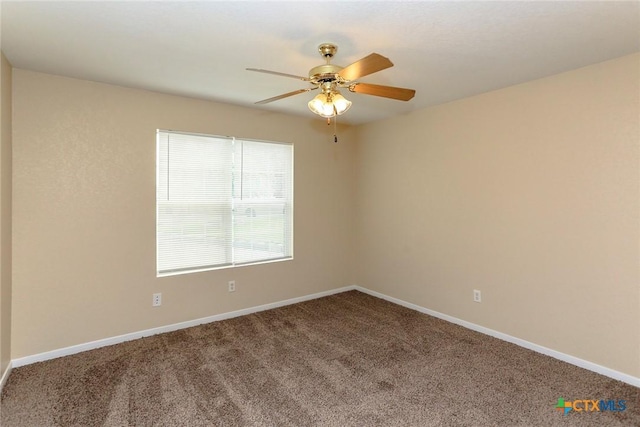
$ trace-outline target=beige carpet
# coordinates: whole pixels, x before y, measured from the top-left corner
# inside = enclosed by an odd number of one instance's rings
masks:
[[[295,305],[151,337],[14,369],[2,394],[0,421],[1,426],[410,426],[640,426],[640,389],[358,292],[353,291]],[[559,399],[626,400],[626,411],[570,412],[566,415],[554,408]]]

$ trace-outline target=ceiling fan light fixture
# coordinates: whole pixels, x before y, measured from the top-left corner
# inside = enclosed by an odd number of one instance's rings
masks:
[[[335,91],[336,92],[321,93],[312,99],[308,104],[309,109],[314,113],[322,117],[327,118],[334,117],[336,114],[341,115],[349,109],[352,103],[342,96],[339,92]]]

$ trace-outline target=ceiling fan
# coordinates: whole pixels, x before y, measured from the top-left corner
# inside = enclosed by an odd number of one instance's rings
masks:
[[[351,92],[377,96],[404,101],[414,98],[415,90],[374,84],[362,83],[355,81],[360,78],[391,67],[393,63],[387,58],[375,52],[345,67],[329,63],[339,48],[335,45],[330,43],[319,44],[318,50],[321,56],[327,60],[325,64],[314,67],[309,72],[307,77],[255,68],[247,68],[247,70],[298,79],[310,83],[310,87],[290,92],[256,102],[255,104],[265,104],[295,95],[318,89],[322,92],[308,103],[310,110],[315,113],[328,119],[344,113],[348,110],[352,103],[344,98],[339,92],[339,88],[346,88]]]

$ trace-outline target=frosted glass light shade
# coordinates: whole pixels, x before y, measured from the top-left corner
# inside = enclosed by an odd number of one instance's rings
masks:
[[[336,92],[331,94],[321,93],[312,99],[308,104],[309,109],[316,114],[326,118],[334,117],[337,113],[338,115],[342,114],[348,110],[352,103],[346,99],[340,94]]]
[[[352,102],[343,97],[341,94],[337,93],[333,96],[333,103],[334,105],[338,115],[342,114],[348,110],[352,104]]]

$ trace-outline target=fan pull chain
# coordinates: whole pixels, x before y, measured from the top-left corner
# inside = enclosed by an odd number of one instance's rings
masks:
[[[334,122],[334,143],[336,143],[338,142],[337,131],[337,115],[338,117],[337,110],[335,105],[334,103],[333,107],[335,115]]]

